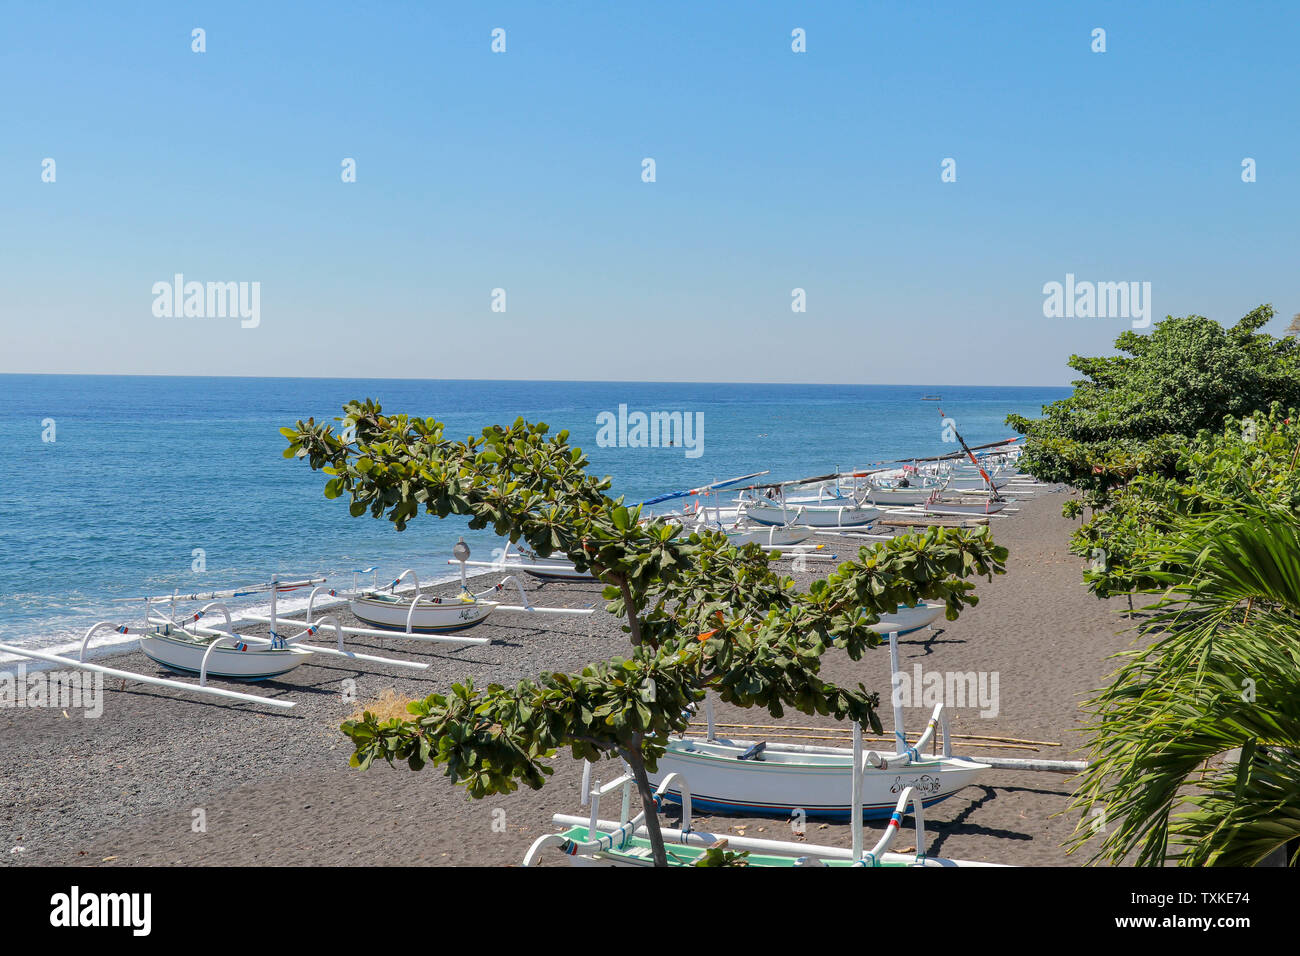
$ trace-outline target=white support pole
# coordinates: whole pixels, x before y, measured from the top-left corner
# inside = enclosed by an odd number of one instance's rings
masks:
[[[105,627],[116,630],[116,625],[108,621],[100,621],[91,626],[86,632],[83,638],[78,659],[79,662],[84,662],[88,643],[92,635],[98,630]]]
[[[961,755],[958,759],[986,765],[993,769],[1058,773],[1068,775],[1084,772],[1088,765],[1086,761],[995,757]]]
[[[899,656],[898,645],[898,634],[896,631],[889,634],[891,673],[891,701],[893,710],[894,726],[897,753],[905,753],[907,749],[907,742],[904,730],[903,711],[901,696]]]
[[[853,772],[851,780],[851,810],[852,858],[855,862],[861,859],[863,846],[863,820],[862,799],[863,771],[863,741],[861,725],[855,721],[853,725]]]
[[[596,830],[599,818],[599,807],[602,788],[600,782],[598,780],[595,785],[588,794],[588,800],[590,807],[589,834]]]
[[[594,613],[593,609],[550,608],[534,606],[497,605],[493,613],[518,613],[564,615],[588,616]]]
[[[310,593],[306,610],[306,622],[309,627],[312,622],[312,617],[315,606],[315,602],[318,594],[323,591],[328,595],[332,590],[321,586],[316,586]]]
[[[426,670],[431,666],[431,662],[418,662],[384,657],[349,651],[342,647],[342,629],[333,616],[328,616],[313,626],[317,630],[324,627],[328,621],[334,627],[338,636],[339,646],[335,648],[311,644],[300,643],[299,639],[312,633],[312,629],[287,641],[287,645],[326,656],[333,656],[417,670]],[[214,628],[196,626],[189,629],[202,634],[223,637],[236,637],[244,642],[267,646],[272,643],[270,639],[246,635],[239,635]],[[282,618],[282,623],[295,624],[302,623]],[[404,636],[398,632],[394,632],[399,636]]]
[[[925,849],[926,845],[923,802],[919,793],[912,792],[912,807],[915,824],[916,836],[915,850],[917,863],[922,865],[926,855]],[[910,786],[907,790],[913,790]]]
[[[0,651],[71,667],[151,685],[198,694],[204,694],[288,710],[296,705],[292,702],[211,687],[204,687],[175,680],[160,678],[102,666],[61,656],[0,643]]]
[[[201,662],[199,678],[199,687],[207,687],[207,671],[210,658],[216,649],[224,642],[232,642],[236,644],[240,641],[234,634],[228,634],[217,637],[210,642]]]
[[[278,573],[272,575],[271,584],[270,607],[270,631],[273,637],[278,637],[277,630],[278,578]]]

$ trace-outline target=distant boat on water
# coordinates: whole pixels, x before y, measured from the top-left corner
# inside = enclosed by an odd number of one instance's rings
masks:
[[[926,401],[941,401],[942,399],[941,395],[923,395],[921,400]]]

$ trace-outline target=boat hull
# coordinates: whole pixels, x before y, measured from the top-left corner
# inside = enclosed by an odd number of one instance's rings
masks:
[[[847,820],[851,813],[852,750],[800,752],[769,744],[762,760],[737,760],[753,742],[684,740],[672,740],[649,781],[656,787],[669,773],[680,773],[689,783],[693,807],[717,812],[786,817],[799,810],[811,818]],[[939,802],[971,783],[988,766],[954,758],[934,758],[892,770],[868,769],[863,776],[863,819],[887,818],[895,811],[901,792],[908,786],[916,788],[925,806]],[[680,791],[668,790],[664,798],[680,803]]]
[[[310,652],[299,648],[273,648],[266,646],[241,644],[232,646],[223,644],[214,650],[208,658],[207,676],[254,682],[286,674],[302,664],[310,656]],[[173,671],[189,674],[199,674],[211,639],[199,638],[177,631],[169,633],[159,632],[141,637],[140,650],[153,661]]]
[[[504,565],[504,570],[511,570],[512,564],[527,565],[519,569],[535,578],[544,581],[570,581],[593,582],[597,579],[588,572],[579,571],[570,561],[538,558],[533,557],[526,560],[513,561],[507,560]]]
[[[750,503],[746,510],[746,516],[753,521],[766,525],[801,525],[809,527],[844,527],[865,525],[883,513],[880,507],[853,504],[843,505],[781,503],[764,499]]]
[[[1008,505],[1006,501],[943,501],[928,503],[923,506],[926,513],[938,515],[988,515],[995,514],[1003,510]]]
[[[903,505],[918,504],[927,501],[936,490],[937,486],[929,487],[903,488],[872,488],[869,493],[870,499],[876,505],[889,507]]]
[[[760,527],[743,528],[724,531],[731,545],[739,545],[754,543],[771,547],[793,546],[806,540],[812,535],[811,529],[798,527],[786,527],[778,525],[764,525]]]
[[[923,603],[913,607],[900,606],[896,613],[882,617],[880,621],[870,627],[878,633],[884,635],[891,633],[906,634],[928,626],[941,617],[945,611],[945,604]]]
[[[418,633],[444,633],[462,630],[478,625],[488,618],[498,602],[484,601],[462,602],[454,598],[438,603],[423,597],[411,618],[411,631]],[[352,612],[357,618],[376,628],[405,632],[411,607],[410,600],[383,594],[367,594],[351,600],[349,605]]]
[[[988,486],[982,477],[977,475],[973,477],[954,477],[950,479],[945,488],[946,491],[986,490]],[[1006,485],[1006,479],[993,478],[992,482],[994,489],[1000,489]]]

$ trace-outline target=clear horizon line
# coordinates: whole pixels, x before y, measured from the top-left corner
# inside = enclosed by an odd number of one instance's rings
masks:
[[[782,385],[818,387],[870,387],[925,388],[930,387],[1024,389],[1070,389],[1071,385],[1028,384],[1024,385],[996,385],[946,382],[941,383],[759,381],[728,381],[685,379],[666,380],[537,378],[520,379],[470,378],[446,377],[430,378],[398,376],[319,376],[285,375],[241,375],[229,373],[197,374],[157,373],[45,372],[16,372],[0,371],[0,376],[133,378],[224,379],[332,381],[456,382],[480,382],[655,385],[664,384],[735,385]]]

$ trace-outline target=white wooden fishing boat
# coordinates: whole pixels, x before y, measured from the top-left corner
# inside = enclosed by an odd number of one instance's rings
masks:
[[[811,528],[799,526],[770,525],[747,520],[743,517],[729,522],[716,518],[713,510],[702,510],[697,515],[694,523],[690,523],[688,515],[678,519],[688,532],[714,531],[724,533],[730,544],[737,546],[753,543],[770,548],[788,547],[800,544],[812,536],[814,532]]]
[[[880,621],[872,625],[872,629],[883,636],[892,633],[903,635],[928,626],[945,614],[945,605],[941,603],[923,602],[914,606],[899,605],[895,613],[882,617]]]
[[[508,569],[517,568],[542,581],[559,581],[592,582],[598,580],[590,572],[580,571],[569,560],[562,558],[540,558],[533,555],[514,556],[503,565]]]
[[[745,505],[745,516],[755,522],[768,525],[802,525],[814,528],[859,526],[867,524],[883,513],[883,509],[851,498],[838,499],[827,497],[804,501],[776,499],[759,496],[748,500]]]
[[[913,787],[923,805],[934,804],[965,787],[992,765],[977,759],[953,756],[945,704],[937,704],[924,732],[914,745],[908,744],[904,729],[902,700],[896,696],[892,699],[896,747],[894,753],[869,752],[865,763],[856,756],[861,740],[860,728],[854,726],[854,749],[721,738],[716,734],[711,700],[706,698],[707,735],[704,740],[672,737],[650,778],[653,783],[667,782],[674,773],[691,779],[695,804],[724,812],[785,816],[801,811],[809,817],[842,818],[858,808],[866,819],[887,815],[903,788]],[[897,632],[889,632],[891,674],[899,674]],[[923,754],[941,728],[942,755]],[[681,800],[681,793],[668,785],[665,798]]]
[[[911,486],[887,486],[871,485],[868,491],[868,499],[872,504],[884,507],[895,507],[922,503],[929,499],[936,491],[942,488],[943,484],[918,484]]]
[[[204,686],[209,676],[245,681],[260,681],[284,675],[301,665],[313,652],[310,646],[296,646],[295,640],[316,632],[315,628],[291,638],[245,638],[235,632],[230,612],[224,604],[211,603],[182,619],[177,618],[177,602],[204,600],[211,598],[237,598],[268,592],[274,609],[279,594],[321,584],[324,578],[282,582],[274,577],[269,584],[215,592],[145,598],[146,624],[144,629],[117,627],[116,631],[124,634],[139,633],[139,649],[150,659],[172,671],[199,675]],[[201,626],[197,623],[210,613],[222,613],[227,624],[224,630]],[[83,640],[83,655],[90,636],[92,629]],[[164,603],[172,608],[169,615],[161,607]]]
[[[971,491],[987,491],[990,484],[977,474],[973,476],[955,476],[948,479],[943,490],[952,492]],[[990,475],[991,483],[994,489],[1001,489],[1007,484],[1006,480]]]
[[[736,546],[752,543],[774,548],[793,546],[805,541],[813,535],[813,529],[806,527],[744,523],[724,530],[729,542]]]
[[[1008,501],[987,499],[970,501],[958,500],[943,500],[927,502],[921,506],[926,513],[943,516],[984,515],[990,515],[998,513],[1007,507]]]
[[[661,519],[680,524],[685,533],[720,532],[726,535],[730,544],[737,546],[753,543],[770,548],[788,547],[802,543],[812,536],[814,530],[805,526],[773,524],[759,522],[747,519],[743,505],[725,509],[719,505],[706,505],[702,503],[691,510],[672,514],[660,515]]]
[[[597,580],[589,571],[579,571],[569,559],[561,555],[542,558],[527,549],[520,548],[517,553],[511,553],[511,543],[507,545],[498,563],[492,566],[507,570],[521,570],[542,581],[558,581],[593,582]]]
[[[457,631],[476,626],[486,620],[497,606],[499,602],[484,600],[466,593],[446,599],[421,595],[410,596],[381,591],[369,591],[350,599],[349,608],[357,618],[377,628],[418,633],[440,633]]]
[[[555,608],[535,606],[530,602],[518,577],[510,574],[478,593],[471,593],[468,587],[467,566],[481,563],[469,561],[470,549],[461,538],[453,549],[454,558],[449,562],[461,566],[461,593],[453,597],[433,597],[421,594],[418,577],[413,569],[406,569],[387,588],[368,591],[350,599],[350,608],[357,617],[382,629],[399,632],[414,639],[441,640],[469,640],[465,638],[448,638],[442,635],[471,628],[483,622],[494,612],[531,615],[586,616],[593,612],[591,608]],[[513,584],[520,596],[520,605],[509,605],[486,599],[487,595],[501,592],[508,584]],[[413,581],[414,589],[399,596],[397,586],[408,577]],[[487,566],[498,567],[494,561]]]
[[[311,656],[311,651],[291,645],[285,646],[256,645],[234,639],[223,644],[221,636],[196,634],[166,625],[155,625],[140,636],[140,650],[152,660],[173,671],[246,681],[257,681],[281,676],[297,668]]]
[[[295,702],[277,697],[261,696],[208,685],[209,677],[258,682],[287,674],[314,655],[341,657],[354,663],[369,662],[417,670],[427,670],[430,663],[403,660],[346,650],[343,641],[344,632],[356,630],[345,628],[331,614],[306,624],[277,614],[277,595],[313,586],[312,597],[323,591],[324,578],[283,583],[273,576],[270,583],[196,594],[173,594],[127,599],[144,601],[145,625],[129,626],[106,621],[97,622],[84,633],[77,658],[0,644],[0,650],[58,665],[179,692],[280,709],[293,709]],[[198,684],[102,666],[85,660],[92,639],[98,632],[110,630],[118,634],[138,636],[141,652],[170,671],[199,675]],[[175,606],[180,602],[244,597],[270,593],[270,617],[251,615],[235,620],[226,604],[214,602],[182,617]],[[270,624],[269,636],[236,633],[235,625],[251,622]],[[329,631],[336,637],[337,647],[303,643],[304,639]],[[224,627],[211,627],[197,623],[215,614],[223,617]],[[279,628],[285,623],[304,627],[300,632],[282,637]]]
[[[853,767],[853,753],[846,749],[719,738],[708,740],[678,738],[671,741],[666,752],[658,759],[658,770],[650,779],[656,785],[670,774],[681,774],[691,781],[694,806],[715,812],[787,816],[799,809],[812,818],[846,819],[850,816]],[[926,807],[949,796],[973,782],[988,766],[954,757],[912,757],[905,766],[868,767],[864,770],[861,807],[864,820],[890,816],[904,788],[912,787]],[[680,801],[681,794],[670,787],[665,795],[670,801]]]
[[[114,628],[120,633],[140,633],[140,650],[156,662],[174,671],[198,674],[203,685],[210,676],[249,681],[263,680],[288,673],[314,654],[343,657],[355,662],[366,661],[423,670],[429,665],[345,650],[343,642],[344,629],[332,615],[313,622],[301,622],[279,614],[278,598],[281,593],[313,586],[308,608],[323,589],[324,578],[285,583],[273,578],[269,585],[198,595],[176,595],[146,599],[146,627],[142,632],[125,626]],[[211,603],[184,617],[178,617],[177,602],[212,597],[240,597],[265,591],[270,593],[270,616],[249,615],[238,622],[269,623],[269,637],[237,633],[230,610],[224,603]],[[328,625],[337,637],[337,648],[301,642],[318,634]],[[224,627],[207,626],[198,622],[219,613],[224,619]],[[285,637],[280,630],[284,624],[303,628],[298,633]],[[90,635],[83,639],[83,654]]]
[[[567,557],[557,556],[541,558],[532,552],[522,548],[512,553],[512,544],[508,543],[499,556],[491,561],[481,561],[453,559],[447,563],[503,571],[522,571],[542,581],[593,582],[597,580],[589,571],[579,571]],[[463,544],[463,537],[458,545]]]
[[[851,847],[838,847],[703,831],[693,828],[694,795],[691,786],[682,774],[671,774],[658,786],[656,802],[672,790],[680,794],[682,811],[678,827],[659,827],[668,866],[696,866],[713,848],[744,855],[744,865],[762,867],[981,867],[999,864],[934,857],[927,855],[923,799],[913,787],[904,787],[895,800],[884,831],[869,851],[865,849],[861,785],[854,783],[848,815],[851,822]],[[557,851],[574,866],[650,867],[654,863],[644,807],[633,817],[630,812],[635,784],[630,774],[623,774],[608,784],[588,788],[588,774],[584,774],[584,804],[591,808],[586,816],[555,814],[551,822],[564,829],[559,833],[546,834],[534,841],[524,856],[523,866],[534,866],[548,849]],[[915,822],[915,844],[910,853],[891,851],[909,810]],[[617,799],[621,809],[617,821],[600,818],[602,796]],[[856,738],[853,752],[855,761],[862,757],[861,738]]]

